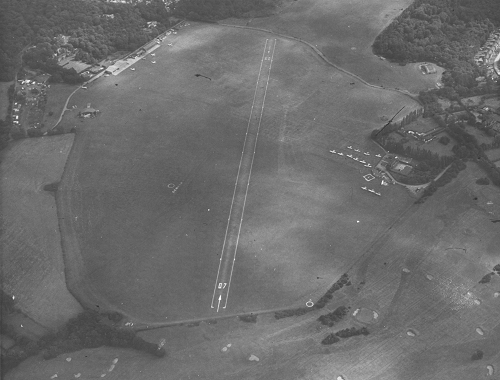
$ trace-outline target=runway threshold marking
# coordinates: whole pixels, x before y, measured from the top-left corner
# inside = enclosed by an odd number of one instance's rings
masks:
[[[245,137],[233,194],[222,250],[212,297],[211,308],[216,308],[218,313],[223,300],[223,309],[226,308],[230,289],[243,218],[248,192],[253,164],[264,108],[265,101],[276,44],[276,39],[266,39],[257,79]]]

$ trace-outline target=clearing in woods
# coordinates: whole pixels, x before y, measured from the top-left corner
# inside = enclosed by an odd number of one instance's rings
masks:
[[[269,77],[262,77],[257,86],[267,86],[267,92],[255,91],[261,62],[269,68],[269,61],[261,59],[268,34],[208,25],[199,25],[177,36],[173,47],[162,47],[156,51],[155,64],[143,59],[135,65],[137,70],[99,79],[86,90],[77,92],[71,99],[81,110],[89,101],[102,112],[98,117],[81,123],[72,112],[64,116],[63,123],[79,125],[77,137],[59,190],[58,204],[63,217],[62,229],[68,256],[72,256],[69,280],[73,290],[82,297],[100,303],[109,303],[134,318],[152,322],[171,321],[302,305],[310,298],[319,297],[331,283],[353,263],[357,256],[412,200],[399,188],[386,188],[380,198],[359,189],[365,182],[361,176],[370,170],[360,164],[329,153],[328,149],[343,149],[352,144],[375,153],[380,151],[366,138],[372,129],[380,126],[380,118],[394,113],[403,105],[412,108],[419,106],[410,99],[388,91],[369,88],[321,62],[301,43],[277,38]],[[237,247],[237,258],[225,275],[231,277],[231,294],[227,308],[217,312],[213,307],[214,287],[217,277],[249,117],[259,117],[260,129],[251,174]],[[252,110],[254,94],[257,98]]]

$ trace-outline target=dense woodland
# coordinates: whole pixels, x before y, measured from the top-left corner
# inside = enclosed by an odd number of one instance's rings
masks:
[[[274,4],[278,0],[182,0],[172,5],[168,11],[162,0],[136,1],[125,4],[109,3],[102,0],[1,0],[0,31],[0,81],[8,81],[14,78],[15,71],[20,65],[21,54],[29,67],[55,70],[54,55],[61,48],[76,52],[75,58],[90,63],[94,63],[104,58],[109,54],[119,50],[132,51],[169,27],[172,16],[197,20],[216,20],[230,17],[253,16],[262,15],[274,9]],[[147,21],[158,21],[156,28],[145,28]],[[69,40],[63,42],[57,36],[69,36]]]
[[[2,0],[2,10],[0,22],[0,81],[12,80],[20,62],[20,54],[24,53],[24,63],[33,68],[42,68],[54,66],[54,54],[61,48],[76,51],[76,58],[91,63],[95,62],[118,50],[134,50],[168,27],[170,16],[161,0],[152,0],[147,3],[129,4],[117,4],[96,0],[87,1],[75,0]],[[147,21],[159,21],[158,28],[145,28]],[[67,43],[61,41],[60,35],[69,36]]]
[[[400,63],[427,61],[443,66],[446,70],[441,80],[448,89],[440,91],[448,97],[455,95],[451,89],[461,96],[472,94],[477,85],[475,78],[484,74],[474,63],[473,57],[486,41],[490,33],[500,26],[500,8],[498,0],[415,0],[415,2],[404,11],[377,37],[373,45],[374,53]]]

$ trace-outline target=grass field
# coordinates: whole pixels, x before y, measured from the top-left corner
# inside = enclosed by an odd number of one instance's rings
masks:
[[[47,102],[45,107],[45,111],[42,123],[48,128],[52,128],[56,123],[60,116],[66,101],[69,95],[75,90],[76,86],[72,85],[64,84],[51,84],[51,87],[47,89]],[[69,109],[72,105],[70,102],[68,106]]]
[[[2,176],[1,186],[2,202],[2,235],[0,239],[2,267],[2,286],[8,294],[13,294],[19,307],[29,316],[45,327],[53,328],[61,325],[69,318],[81,310],[80,306],[66,288],[63,262],[54,196],[43,190],[43,186],[58,181],[62,175],[64,164],[73,140],[73,134],[49,138],[28,139],[16,142],[3,152],[1,168]]]
[[[373,84],[403,89],[416,93],[423,89],[434,88],[436,80],[440,73],[429,75],[423,75],[416,64],[410,64],[403,67],[386,61],[381,60],[372,53],[371,46],[376,36],[398,15],[413,1],[409,0],[379,0],[367,2],[363,1],[342,0],[338,1],[320,0],[302,0],[288,3],[278,14],[271,17],[252,19],[248,26],[263,28],[300,38],[318,47],[328,59],[345,69],[354,73]]]
[[[89,102],[102,111],[97,118],[81,122],[69,113],[62,122],[79,124],[79,132],[59,192],[63,212],[65,237],[80,254],[84,266],[71,272],[88,286],[76,285],[74,291],[98,296],[134,317],[151,321],[167,321],[213,315],[210,304],[241,152],[266,35],[212,26],[200,26],[174,38],[172,47],[164,47],[156,51],[155,64],[149,58],[136,64],[136,70],[100,79],[85,92],[77,92],[71,100],[81,109]],[[318,61],[302,44],[278,39],[266,99],[241,231],[228,308],[220,313],[233,313],[300,305],[318,296],[352,264],[365,248],[411,201],[399,187],[386,189],[383,197],[374,199],[359,189],[365,182],[361,176],[369,169],[330,154],[328,149],[343,148],[350,144],[377,152],[367,137],[372,129],[378,127],[382,116],[391,115],[404,104],[415,107],[408,99],[387,91],[368,88]],[[210,78],[194,77],[198,73]]]
[[[491,161],[496,161],[500,160],[500,148],[496,148],[498,149],[494,149],[486,151],[486,153],[488,157]]]
[[[63,121],[79,127],[57,198],[71,287],[84,300],[118,308],[136,319],[154,321],[204,317],[299,305],[319,296],[346,270],[353,284],[337,292],[325,309],[278,321],[270,314],[259,315],[255,325],[231,318],[141,332],[151,342],[167,341],[167,357],[158,359],[130,350],[104,348],[84,350],[47,361],[32,357],[11,373],[6,380],[45,379],[56,373],[61,377],[100,378],[104,372],[107,378],[176,379],[335,379],[341,375],[347,380],[464,380],[484,378],[489,364],[498,376],[500,357],[499,293],[500,277],[494,276],[488,285],[477,282],[500,261],[498,224],[490,221],[500,218],[500,196],[497,187],[476,185],[475,180],[484,173],[472,163],[452,182],[418,205],[397,186],[386,187],[361,179],[368,169],[328,150],[346,152],[349,145],[371,153],[369,163],[379,151],[367,136],[403,105],[414,107],[405,96],[364,86],[321,62],[305,45],[278,38],[265,100],[227,308],[218,315],[209,307],[253,98],[266,34],[201,25],[185,29],[172,39],[174,46],[157,49],[155,65],[149,58],[119,75],[101,79],[71,99],[81,109],[89,102],[103,112],[95,119],[80,121],[72,111]],[[368,326],[371,335],[351,338],[327,347],[319,344],[328,333],[363,324],[350,315],[330,329],[315,319],[341,305],[374,310],[379,318]],[[309,31],[320,15],[328,37],[327,15],[334,26],[340,2],[300,0],[282,12],[297,11],[296,32]],[[379,198],[358,189],[364,184],[383,193]],[[471,356],[477,348],[484,352],[484,359],[472,362]],[[112,359],[120,358],[114,372],[106,372]],[[250,354],[258,356],[259,362],[249,361]],[[375,13],[378,2],[367,6]],[[372,61],[364,60],[368,72]]]
[[[9,102],[8,97],[8,88],[13,84],[12,80],[11,82],[0,82],[0,119],[4,119],[7,114]]]

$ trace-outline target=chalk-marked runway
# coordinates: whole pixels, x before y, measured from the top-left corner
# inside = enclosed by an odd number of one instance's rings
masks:
[[[231,284],[238,245],[246,202],[257,142],[264,110],[264,106],[276,44],[276,39],[266,39],[260,66],[248,122],[246,134],[240,161],[231,205],[218,270],[213,293],[211,305],[218,313],[220,308],[226,309]]]

